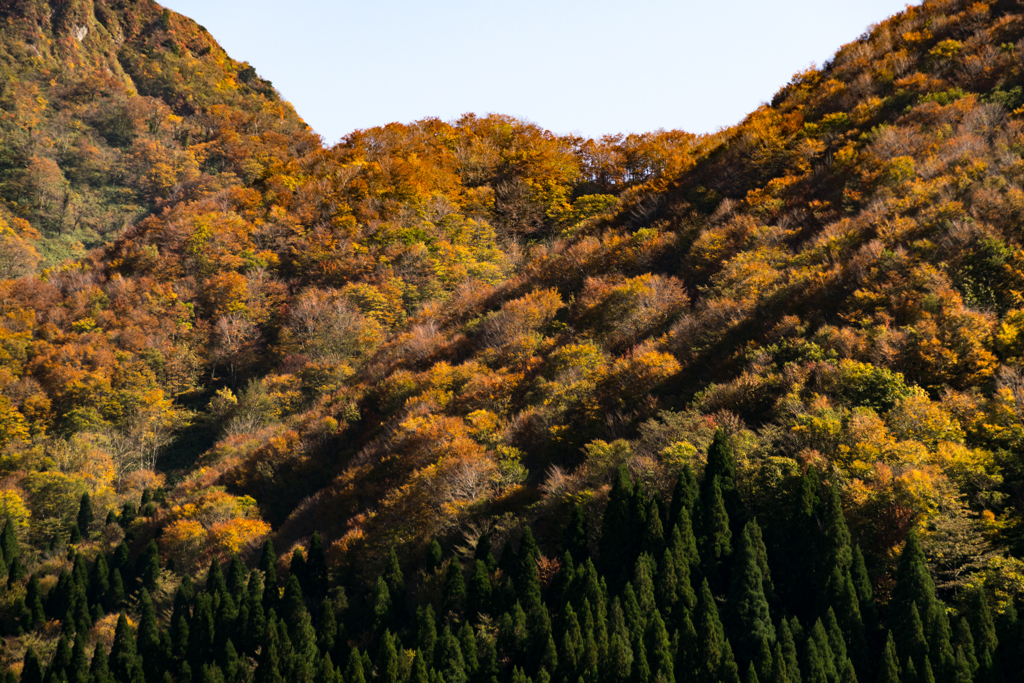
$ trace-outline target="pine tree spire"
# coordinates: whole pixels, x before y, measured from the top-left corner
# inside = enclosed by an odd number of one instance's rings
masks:
[[[632,503],[634,495],[634,487],[626,465],[620,465],[615,473],[603,519],[601,536],[599,546],[599,559],[603,572],[616,591],[626,580],[628,568],[633,565],[640,540],[634,530],[632,523]]]
[[[776,636],[769,612],[769,607],[764,594],[762,573],[758,561],[757,550],[752,539],[751,528],[757,524],[751,521],[744,527],[735,556],[727,603],[733,625],[732,632],[734,637],[735,651],[740,661],[745,662],[752,661],[758,654],[762,641],[773,643]]]
[[[887,640],[882,653],[878,677],[877,679],[878,683],[900,683],[900,677],[896,647],[891,630],[887,635]]]

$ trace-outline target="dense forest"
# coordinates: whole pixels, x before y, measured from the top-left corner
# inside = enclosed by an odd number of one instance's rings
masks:
[[[671,130],[590,139],[556,135],[533,123],[491,113],[357,130],[329,148],[251,65],[232,60],[202,26],[146,0],[0,0],[0,580],[0,671],[12,683],[312,681],[319,683],[680,683],[1024,681],[1024,327],[1024,8],[1014,0],[928,0],[874,26],[820,67],[802,72],[738,125],[706,136]]]

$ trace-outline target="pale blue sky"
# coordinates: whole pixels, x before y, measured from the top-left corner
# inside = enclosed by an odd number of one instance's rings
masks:
[[[827,60],[840,45],[852,41],[869,26],[904,8],[905,2],[896,0],[676,1],[650,0],[522,0],[518,2],[399,0],[165,0],[165,5],[202,23],[234,58],[250,62],[330,144],[355,129],[434,116],[448,120],[467,112],[497,112],[525,118],[559,134],[574,132],[588,136],[677,128],[700,134],[733,124],[776,92],[796,71]]]

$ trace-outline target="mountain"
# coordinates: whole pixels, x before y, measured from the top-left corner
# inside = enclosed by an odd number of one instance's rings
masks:
[[[1015,680],[1019,677],[1024,435],[1024,121],[1024,11],[1014,2],[929,1],[879,23],[821,67],[801,73],[737,126],[703,137],[676,130],[585,140],[497,114],[357,130],[329,150],[249,64],[232,61],[200,25],[145,0],[0,1],[0,448],[3,571],[9,578],[0,609],[7,677],[31,682],[80,676],[88,648],[94,680],[121,680],[526,681],[840,681]]]

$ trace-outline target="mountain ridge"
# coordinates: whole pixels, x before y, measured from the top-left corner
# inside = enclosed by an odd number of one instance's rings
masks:
[[[273,571],[323,598],[327,577],[354,595],[350,626],[377,608],[381,571],[419,570],[409,604],[441,589],[441,547],[485,563],[491,546],[504,563],[538,563],[545,596],[556,594],[562,550],[592,555],[614,592],[656,573],[670,539],[632,548],[654,518],[680,525],[679,504],[692,513],[707,596],[734,606],[729,579],[754,552],[775,579],[772,620],[825,618],[800,590],[804,579],[824,596],[831,564],[809,569],[790,559],[794,523],[831,529],[808,553],[839,563],[840,581],[853,565],[829,555],[829,542],[862,553],[861,610],[890,609],[901,663],[910,649],[896,625],[910,618],[898,559],[936,577],[915,608],[941,648],[939,598],[966,618],[978,593],[1007,615],[1020,594],[1024,414],[1020,375],[1024,323],[1023,164],[1024,16],[1015,2],[925,2],[879,24],[820,68],[803,72],[737,126],[701,137],[675,130],[583,140],[500,115],[396,124],[354,132],[329,149],[249,66],[230,60],[201,27],[150,2],[25,2],[0,4],[4,159],[0,159],[0,230],[6,253],[0,331],[0,499],[49,595],[62,569],[116,552],[172,569],[165,584],[134,574],[168,608],[172,583],[235,555]],[[731,625],[741,664],[754,662],[756,646]],[[707,539],[728,531],[737,543],[762,527],[743,552]],[[931,664],[952,676],[955,648]],[[380,622],[356,644],[383,643]],[[86,492],[98,519],[78,520]],[[629,547],[616,569],[610,537]],[[409,619],[393,615],[392,632],[408,635]],[[869,642],[873,654],[888,652],[880,630]],[[324,576],[309,580],[302,563],[315,560]],[[507,564],[487,581],[521,571]],[[701,495],[681,504],[691,481]],[[875,665],[850,664],[863,678]]]

